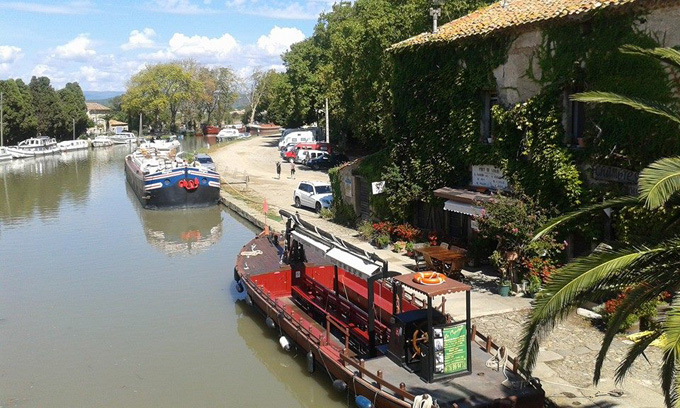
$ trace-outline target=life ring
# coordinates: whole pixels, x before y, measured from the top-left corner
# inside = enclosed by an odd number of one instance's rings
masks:
[[[427,285],[436,285],[444,283],[446,279],[444,275],[440,273],[436,272],[418,272],[413,279],[414,282]]]

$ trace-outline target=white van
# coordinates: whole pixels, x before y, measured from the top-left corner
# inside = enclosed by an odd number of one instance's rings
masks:
[[[294,161],[299,164],[304,164],[308,160],[321,156],[328,151],[303,149],[299,149],[295,158]]]
[[[313,131],[298,131],[287,134],[282,140],[280,140],[278,145],[279,149],[291,143],[297,144],[298,143],[309,143],[315,141],[315,137]]]

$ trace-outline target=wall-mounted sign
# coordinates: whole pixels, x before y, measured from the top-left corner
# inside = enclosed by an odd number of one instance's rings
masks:
[[[637,184],[639,173],[633,171],[615,167],[600,165],[595,165],[593,168],[593,178],[597,180],[618,182],[622,183],[631,184]]]
[[[373,182],[371,183],[372,187],[372,194],[374,195],[379,194],[383,192],[385,187],[385,181],[381,181],[377,182]]]
[[[472,180],[471,185],[477,187],[484,187],[497,190],[508,190],[508,185],[507,180],[504,179],[502,171],[497,167],[490,165],[472,165]]]
[[[344,186],[345,184],[344,192],[347,197],[352,197],[353,195],[352,178],[350,177],[345,177],[344,180]]]

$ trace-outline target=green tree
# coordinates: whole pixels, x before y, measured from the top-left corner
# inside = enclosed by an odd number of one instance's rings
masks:
[[[37,121],[33,109],[33,102],[31,94],[27,85],[20,79],[9,79],[0,82],[0,90],[3,94],[3,118],[4,126],[3,131],[4,145],[10,145],[15,144],[22,140],[35,136],[37,131]]]
[[[32,97],[34,112],[37,122],[37,130],[40,134],[58,137],[63,136],[58,133],[64,129],[61,125],[63,117],[61,102],[54,88],[51,86],[49,78],[45,77],[37,77],[33,76],[28,86]]]
[[[140,113],[151,117],[151,121],[154,127],[158,129],[162,128],[163,122],[168,120],[171,131],[175,131],[177,114],[182,101],[186,101],[199,91],[199,84],[187,70],[183,69],[179,63],[156,64],[146,68],[131,78],[128,83],[127,90],[122,99],[122,105],[123,109],[134,115]]]
[[[259,68],[256,68],[245,83],[246,96],[248,100],[250,113],[249,120],[250,123],[254,122],[256,114],[258,113],[258,108],[263,100],[268,98],[271,91],[272,85],[276,75],[275,70],[269,70],[265,71]]]
[[[60,134],[66,136],[65,138],[69,139],[68,135],[72,135],[74,131],[74,122],[75,124],[75,133],[76,137],[85,132],[88,126],[87,107],[86,107],[84,95],[81,88],[78,83],[67,83],[64,88],[56,91],[60,99],[62,108],[62,115]]]
[[[595,364],[594,382],[598,383],[606,355],[616,334],[630,316],[636,313],[640,306],[661,297],[666,292],[673,294],[669,312],[660,315],[660,325],[631,346],[616,370],[616,381],[622,381],[635,361],[653,341],[664,335],[665,341],[662,367],[660,368],[661,384],[667,408],[680,407],[680,381],[678,367],[680,359],[680,239],[676,217],[666,217],[662,234],[647,234],[636,241],[640,244],[633,247],[623,245],[615,250],[599,251],[566,265],[554,274],[534,306],[524,327],[519,356],[526,368],[533,369],[541,342],[560,320],[564,319],[573,309],[585,301],[602,299],[604,295],[619,292],[626,288],[631,288],[611,317]],[[582,214],[622,205],[636,205],[650,212],[667,208],[678,209],[675,199],[680,188],[680,157],[660,159],[642,170],[639,180],[639,196],[614,200],[588,207],[553,220],[535,236],[539,238],[549,231]],[[641,100],[612,93],[590,92],[574,96],[576,101],[622,105],[680,123],[680,112],[671,105]],[[643,49],[626,45],[622,52],[655,58],[678,70],[680,66],[680,51],[668,48]]]

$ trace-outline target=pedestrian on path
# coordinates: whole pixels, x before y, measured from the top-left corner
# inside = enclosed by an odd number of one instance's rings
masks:
[[[281,165],[280,161],[276,161],[276,167],[277,179],[280,179],[281,169]]]
[[[293,179],[295,179],[295,170],[296,170],[294,161],[292,160],[294,159],[290,159],[290,170],[291,174],[290,178]]]

